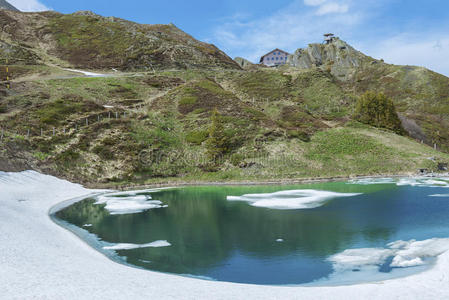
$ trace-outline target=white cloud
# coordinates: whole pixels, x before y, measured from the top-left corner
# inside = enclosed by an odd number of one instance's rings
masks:
[[[308,6],[318,6],[325,3],[328,0],[304,0],[304,4]]]
[[[236,20],[227,22],[214,29],[214,40],[217,45],[228,53],[239,52],[238,55],[243,56],[252,61],[256,62],[260,56],[275,48],[280,48],[286,51],[294,52],[297,48],[306,46],[309,43],[322,41],[322,34],[329,32],[340,34],[344,32],[350,32],[353,27],[361,22],[364,16],[360,11],[354,10],[350,12],[346,9],[339,8],[340,14],[325,14],[317,15],[315,10],[304,9],[303,0],[297,0],[296,2],[268,17],[252,20]],[[310,4],[317,6],[322,5],[323,0],[306,0]]]
[[[326,3],[322,5],[321,5],[317,11],[316,14],[318,15],[322,15],[334,13],[344,13],[348,12],[349,8],[349,6],[344,4],[332,3]]]
[[[443,74],[449,77],[449,33],[440,28],[449,28],[449,22],[443,21],[436,26],[418,27],[413,20],[399,28],[391,24],[382,23],[386,9],[391,2],[387,0],[366,0],[362,1],[344,0],[296,0],[294,3],[266,17],[255,19],[244,17],[234,20],[230,19],[214,29],[210,40],[229,54],[241,56],[258,63],[259,57],[276,47],[292,53],[297,49],[305,47],[310,43],[322,42],[322,34],[331,32],[342,38],[364,53],[379,59],[383,58],[386,62],[394,64],[422,66]],[[327,10],[337,10],[341,13],[323,13]],[[338,6],[325,8],[326,6],[338,2]],[[317,14],[321,9],[323,14]]]
[[[307,6],[318,7],[318,8],[315,13],[316,15],[320,16],[328,14],[339,13],[344,13],[348,12],[349,8],[349,4],[340,3],[335,1],[321,0],[304,0],[304,4]]]
[[[18,9],[25,12],[48,11],[50,9],[39,1],[37,0],[9,0],[7,1]]]
[[[378,58],[383,58],[386,62],[401,65],[415,65],[425,67],[442,74],[449,76],[449,60],[447,59],[449,51],[449,35],[446,31],[440,34],[436,33],[429,35],[425,33],[418,34],[403,34],[394,36],[374,44],[368,43],[360,47],[372,56]]]

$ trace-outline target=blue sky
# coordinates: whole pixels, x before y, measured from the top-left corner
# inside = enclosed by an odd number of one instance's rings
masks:
[[[11,4],[23,10],[32,11],[51,9],[64,13],[71,13],[78,10],[90,10],[105,16],[115,16],[138,22],[151,24],[160,23],[164,24],[172,22],[180,28],[198,39],[215,44],[232,57],[241,56],[256,62],[259,56],[274,48],[279,48],[292,52],[313,42],[321,42],[323,33],[332,32],[363,52],[376,58],[384,58],[388,63],[417,65],[426,67],[449,76],[449,1],[445,0],[270,0],[248,1],[236,0],[217,1],[193,0],[167,0],[163,1],[145,0],[10,0]]]

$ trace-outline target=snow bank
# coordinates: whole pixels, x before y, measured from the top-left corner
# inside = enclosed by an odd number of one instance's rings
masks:
[[[0,200],[5,201],[13,199],[17,201],[38,201],[42,198],[48,197],[51,198],[57,197],[62,200],[71,198],[81,194],[86,194],[96,192],[92,190],[87,190],[80,185],[71,183],[67,181],[59,179],[55,177],[41,174],[34,171],[26,171],[18,173],[8,173],[0,171]]]
[[[107,77],[111,75],[96,73],[85,71],[74,69],[63,68],[65,69],[63,70],[79,73],[81,73],[87,76],[92,77]]]
[[[172,245],[167,241],[165,240],[159,240],[150,243],[144,244],[136,244],[122,243],[116,244],[112,246],[104,246],[103,249],[110,250],[126,250],[142,248],[153,247],[167,247]]]
[[[244,201],[250,203],[250,205],[257,207],[263,207],[273,209],[309,209],[321,206],[327,201],[334,198],[355,196],[361,194],[355,193],[341,193],[308,189],[302,190],[289,190],[272,193],[256,194],[247,194],[240,196],[227,196],[227,201]]]
[[[440,255],[434,267],[424,272],[406,277],[391,280],[346,286],[322,286],[318,287],[253,285],[201,280],[139,269],[115,263],[68,231],[52,222],[48,215],[48,210],[66,200],[76,198],[81,200],[95,192],[76,184],[34,172],[27,171],[19,173],[0,173],[0,286],[2,290],[1,297],[7,299],[142,299],[210,299],[212,294],[214,299],[295,299],[299,297],[307,299],[447,299],[449,295],[449,277],[447,273],[449,266],[449,251]],[[408,268],[396,268],[403,271]]]
[[[126,214],[139,213],[148,210],[158,208],[163,208],[168,206],[163,204],[160,200],[151,200],[151,196],[147,195],[141,195],[133,196],[140,192],[136,192],[132,193],[115,193],[99,196],[94,204],[106,204],[104,208],[109,211],[109,213],[113,215],[120,214]]]

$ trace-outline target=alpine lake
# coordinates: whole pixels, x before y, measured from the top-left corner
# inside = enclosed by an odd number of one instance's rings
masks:
[[[51,216],[55,221],[75,233],[96,249],[117,262],[149,270],[205,279],[240,283],[274,285],[337,285],[376,281],[409,275],[431,268],[438,256],[449,248],[449,178],[422,178],[386,178],[294,185],[222,186],[203,186],[108,193],[85,199],[56,212]]]

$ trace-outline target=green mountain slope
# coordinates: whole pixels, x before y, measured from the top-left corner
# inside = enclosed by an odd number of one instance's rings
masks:
[[[200,68],[224,68],[239,69],[238,65],[224,53],[214,46],[196,40],[173,25],[143,25],[112,17],[103,17],[90,12],[79,12],[69,15],[65,15],[54,12],[34,13],[24,13],[8,11],[0,11],[0,23],[3,29],[1,38],[4,44],[14,52],[16,48],[20,48],[28,57],[30,52],[38,56],[38,62],[72,66],[77,68],[100,69],[108,69],[115,68],[125,70],[137,69]],[[24,59],[27,57],[18,57]]]
[[[320,69],[331,74],[347,93],[359,96],[367,91],[380,91],[394,100],[398,109],[404,127],[411,136],[430,145],[436,145],[444,151],[449,151],[449,78],[421,67],[409,66],[400,66],[383,63],[383,60],[377,60],[365,55],[338,38],[335,38],[330,44],[311,44],[305,49],[298,49],[289,59],[288,63],[296,69]]]
[[[13,23],[4,22],[6,30],[1,36],[0,50],[4,58],[8,55],[10,74],[13,78],[11,90],[0,86],[0,127],[3,133],[0,143],[0,170],[34,169],[92,185],[110,185],[188,180],[259,180],[340,177],[344,176],[415,173],[418,168],[436,169],[437,162],[449,162],[448,113],[449,78],[422,68],[389,65],[366,56],[339,40],[328,45],[312,45],[289,58],[290,65],[272,69],[253,65],[243,70],[222,52],[211,45],[198,42],[172,25],[141,25],[113,18],[104,18],[86,11],[67,16],[52,12],[25,14],[0,11]],[[382,91],[394,100],[407,135],[401,136],[387,130],[375,128],[354,121],[353,114],[357,98],[367,91]],[[69,66],[101,72],[116,67],[127,72],[108,72],[109,77],[88,78],[61,69]],[[0,66],[0,76],[5,77],[5,68]]]

